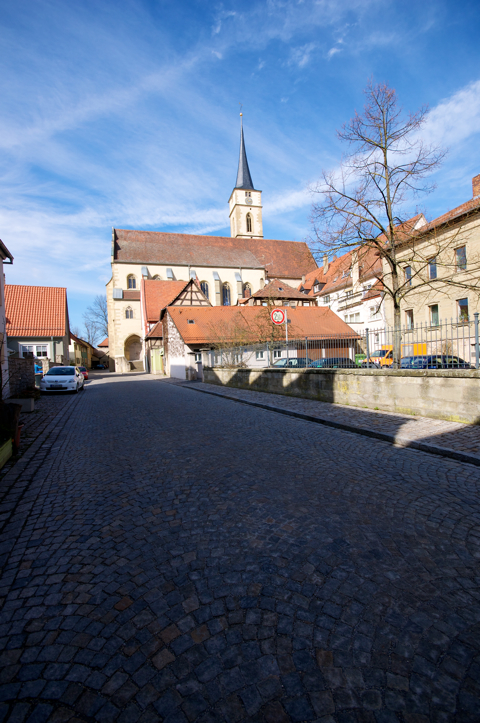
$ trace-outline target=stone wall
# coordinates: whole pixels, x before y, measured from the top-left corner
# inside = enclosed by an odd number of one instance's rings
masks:
[[[236,369],[204,368],[204,382],[306,398],[360,407],[469,423],[480,423],[480,371],[454,370],[450,371],[436,370],[366,370],[268,369]]]
[[[33,388],[35,385],[34,360],[33,358],[26,359],[10,357],[8,361],[9,375],[9,396],[14,398],[20,395],[28,388]],[[4,385],[6,380],[3,380]]]

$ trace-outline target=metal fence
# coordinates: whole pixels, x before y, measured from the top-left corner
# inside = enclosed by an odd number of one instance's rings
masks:
[[[441,369],[458,369],[479,368],[479,328],[478,313],[473,318],[463,321],[442,321],[435,325],[423,324],[396,330],[390,327],[368,329],[341,335],[322,335],[291,339],[284,341],[266,341],[239,347],[224,345],[210,352],[208,362],[211,366],[264,368],[274,366],[331,368],[380,367],[410,369],[434,368]]]

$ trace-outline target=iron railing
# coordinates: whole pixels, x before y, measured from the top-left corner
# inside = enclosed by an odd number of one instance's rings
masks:
[[[273,366],[305,367],[309,366],[326,367],[378,367],[410,369],[434,368],[441,369],[478,369],[480,365],[479,330],[479,314],[475,313],[473,319],[443,321],[433,324],[421,324],[410,327],[404,325],[396,331],[391,327],[367,329],[336,335],[320,335],[289,339],[287,343],[283,341],[266,341],[248,345],[236,346],[223,345],[207,353],[208,359],[203,360],[210,366],[263,368]]]

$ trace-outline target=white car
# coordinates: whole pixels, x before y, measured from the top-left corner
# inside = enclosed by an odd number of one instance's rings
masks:
[[[69,391],[77,393],[84,388],[84,376],[78,367],[68,366],[62,366],[60,367],[52,367],[42,378],[40,382],[40,390],[45,392],[54,391]]]

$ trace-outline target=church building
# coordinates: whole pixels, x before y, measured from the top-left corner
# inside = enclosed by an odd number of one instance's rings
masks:
[[[236,183],[229,200],[229,212],[231,237],[207,236],[178,233],[112,229],[111,254],[112,277],[106,286],[109,329],[109,354],[113,371],[144,368],[146,330],[141,305],[141,280],[154,280],[166,282],[195,280],[212,306],[233,306],[263,288],[270,279],[278,279],[295,288],[301,283],[303,278],[317,266],[306,243],[267,239],[263,235],[262,208],[262,192],[254,187],[247,160],[242,123],[240,137],[240,153]]]

